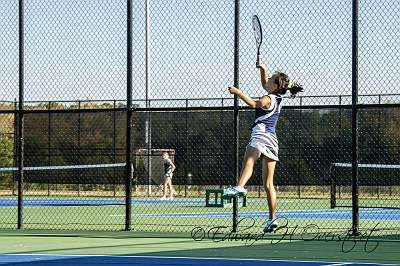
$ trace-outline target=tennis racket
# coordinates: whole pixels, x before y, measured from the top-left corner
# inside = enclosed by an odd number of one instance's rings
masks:
[[[258,68],[260,64],[260,49],[262,42],[262,30],[260,21],[257,15],[254,15],[252,19],[252,26],[256,42],[257,53],[256,66]]]

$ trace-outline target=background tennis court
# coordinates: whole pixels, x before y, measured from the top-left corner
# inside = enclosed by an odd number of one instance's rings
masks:
[[[103,197],[63,197],[55,196],[49,197],[38,196],[34,197],[26,197],[24,202],[26,217],[24,225],[26,229],[40,228],[45,229],[64,229],[79,230],[86,229],[103,230],[122,230],[125,225],[125,202],[123,198]],[[159,198],[133,198],[132,205],[132,226],[135,231],[178,232],[189,232],[196,227],[201,226],[206,230],[218,226],[232,227],[232,208],[217,208],[205,207],[205,198],[177,198],[172,201],[164,201]],[[319,231],[345,232],[351,229],[352,208],[339,208],[331,209],[328,200],[314,199],[293,199],[280,199],[279,204],[278,216],[283,224],[290,228],[298,227],[296,234],[300,234],[310,226],[317,226]],[[392,225],[400,222],[400,209],[392,208],[362,208],[360,211],[361,227],[364,231],[376,227],[377,231],[373,235],[397,240],[400,229]],[[268,216],[266,198],[249,198],[247,207],[240,207],[239,218],[244,220],[240,223],[239,229],[254,233],[260,233],[264,223]],[[17,199],[9,197],[3,197],[0,201],[0,212],[3,217],[16,217]],[[16,222],[12,220],[8,227],[11,227]],[[315,234],[315,230],[308,233]]]

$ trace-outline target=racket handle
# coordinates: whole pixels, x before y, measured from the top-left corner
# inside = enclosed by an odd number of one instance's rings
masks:
[[[260,60],[260,55],[257,55],[256,63],[256,67],[259,68],[260,66],[261,61]]]

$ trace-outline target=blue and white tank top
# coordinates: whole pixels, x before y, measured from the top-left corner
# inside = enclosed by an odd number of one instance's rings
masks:
[[[282,97],[280,95],[268,94],[271,100],[271,104],[268,109],[260,108],[256,108],[255,120],[252,126],[252,135],[258,134],[269,133],[276,135],[276,125],[280,114],[281,108]]]
[[[164,160],[163,167],[164,165],[164,174],[166,174],[171,173],[172,167],[172,165],[171,165],[169,160]]]

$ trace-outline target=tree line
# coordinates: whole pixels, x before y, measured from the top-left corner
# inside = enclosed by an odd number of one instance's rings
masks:
[[[205,184],[225,185],[234,183],[234,123],[232,111],[182,111],[169,112],[134,112],[132,121],[133,131],[133,149],[174,149],[177,168],[175,178],[177,184]],[[88,113],[46,113],[25,115],[25,166],[88,164],[124,162],[126,148],[125,144],[126,118],[125,113],[106,108],[104,112]],[[277,166],[276,183],[283,185],[314,185],[329,184],[329,171],[332,163],[351,163],[351,109],[330,109],[283,109],[277,128],[280,151],[280,161]],[[365,109],[360,110],[358,122],[359,130],[359,157],[361,163],[386,164],[399,164],[400,152],[400,108],[383,108]],[[0,159],[1,167],[8,167],[14,164],[14,133],[14,119],[4,116],[0,125]],[[242,110],[239,116],[239,157],[241,161],[248,142],[252,123],[254,118],[254,112],[250,110]],[[148,184],[147,169],[135,164],[137,168],[135,180],[141,184]],[[250,184],[262,184],[259,163]],[[115,173],[107,178],[108,182],[112,182]],[[399,179],[391,178],[390,182],[399,183]],[[376,181],[365,177],[365,183]],[[150,125],[149,129],[150,134],[146,133],[146,124]],[[392,172],[392,176],[399,174]]]

